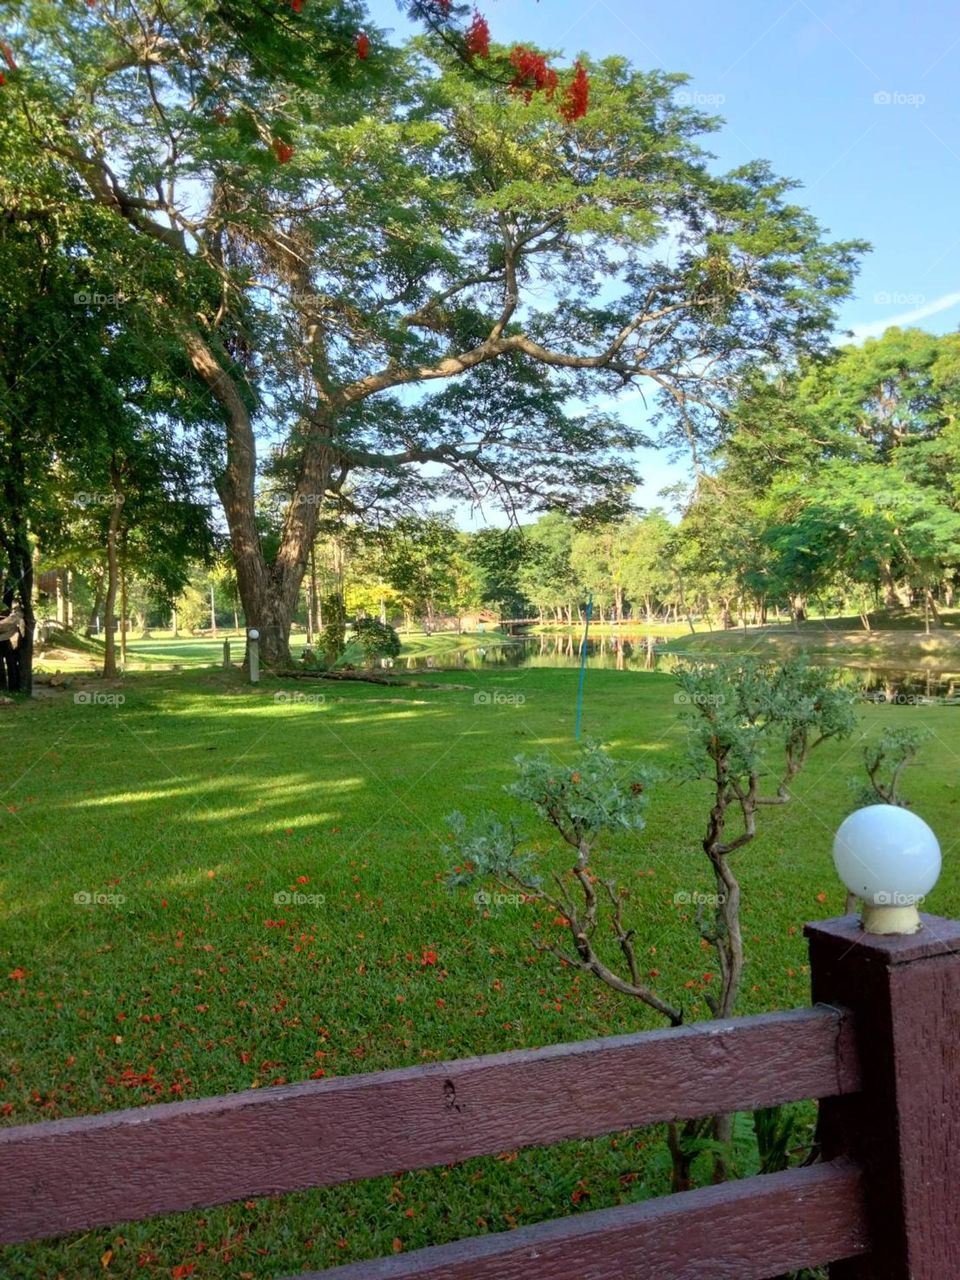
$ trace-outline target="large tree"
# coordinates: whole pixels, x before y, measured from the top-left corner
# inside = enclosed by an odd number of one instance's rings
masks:
[[[478,75],[440,32],[403,51],[389,49],[354,5],[323,0],[268,13],[248,0],[123,3],[84,10],[26,3],[14,53],[21,66],[3,91],[31,95],[30,139],[69,170],[87,200],[124,228],[114,275],[154,308],[157,331],[178,342],[222,419],[220,436],[203,442],[226,515],[247,623],[259,627],[264,661],[286,663],[289,627],[322,506],[362,475],[396,487],[410,468],[445,469],[466,496],[485,491],[510,505],[518,493],[593,502],[631,479],[624,455],[638,438],[605,417],[564,413],[565,394],[608,394],[634,381],[657,396],[669,431],[693,440],[721,420],[740,373],[756,363],[781,363],[824,344],[833,305],[849,288],[858,245],[826,243],[814,219],[791,201],[791,185],[758,162],[716,177],[695,142],[714,122],[673,99],[683,76],[635,71],[618,57],[590,66],[590,106],[583,115],[584,67],[562,76],[555,94],[545,63],[532,49],[493,50],[492,67],[513,67],[513,84]],[[293,479],[275,554],[261,544],[256,507],[258,438],[280,441]],[[448,383],[438,395],[410,393]]]

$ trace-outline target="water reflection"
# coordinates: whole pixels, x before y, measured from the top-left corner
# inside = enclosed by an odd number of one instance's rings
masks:
[[[395,669],[421,670],[430,669],[484,669],[492,667],[575,667],[579,666],[581,638],[571,633],[559,633],[491,641],[482,646],[453,650],[441,657],[409,656],[399,658],[392,663]],[[666,642],[666,637],[650,635],[632,636],[600,636],[587,641],[587,663],[589,667],[620,670],[655,670],[661,658],[660,650]]]
[[[579,665],[581,637],[573,633],[556,633],[489,641],[481,646],[453,650],[441,656],[405,656],[389,662],[395,670],[469,670],[530,667],[575,668]],[[857,665],[838,657],[828,656],[811,659],[826,666],[843,668],[845,685],[860,690],[867,701],[893,706],[932,703],[960,703],[960,673],[925,666],[913,668]],[[681,656],[664,650],[667,637],[651,634],[595,636],[587,642],[587,668],[627,671],[671,671]]]

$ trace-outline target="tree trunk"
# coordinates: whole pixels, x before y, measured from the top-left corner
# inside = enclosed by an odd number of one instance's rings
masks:
[[[66,571],[57,570],[55,574],[55,613],[58,626],[65,631],[68,625],[68,607],[67,603],[68,595],[66,581]]]
[[[98,616],[103,605],[104,593],[104,582],[105,574],[102,569],[95,575],[95,590],[94,599],[84,631],[84,635],[87,639],[92,637],[94,633]]]
[[[223,410],[226,421],[226,466],[217,481],[217,490],[224,509],[246,626],[258,630],[260,665],[271,671],[291,665],[289,641],[291,623],[316,533],[321,506],[317,496],[328,492],[336,455],[315,437],[307,441],[281,531],[279,548],[272,564],[267,563],[260,540],[255,507],[256,441],[249,413],[238,388],[198,332],[187,332],[182,335],[193,368],[205,382]],[[315,431],[330,435],[331,424],[314,423]]]
[[[936,601],[932,591],[929,587],[925,587],[925,627],[927,634],[929,634],[932,620],[933,626],[938,628],[942,626],[942,621]]]
[[[121,672],[125,670],[127,659],[127,587],[125,561],[125,555],[121,558],[119,579],[120,589],[120,659]]]
[[[311,544],[309,555],[309,575],[307,596],[308,642],[312,645],[316,640],[319,629],[318,618],[318,593],[315,544]]]
[[[107,536],[107,582],[104,605],[105,617],[105,642],[103,672],[104,678],[115,678],[117,674],[116,651],[114,620],[117,598],[119,573],[118,568],[117,537],[120,521],[122,498],[119,488],[119,479],[116,469],[111,466],[111,479],[113,483],[113,500],[111,505]]]
[[[29,695],[32,691],[32,670],[35,617],[33,609],[33,586],[34,578],[33,555],[30,544],[27,508],[26,464],[16,426],[16,413],[11,418],[12,427],[7,447],[7,465],[4,476],[3,495],[4,502],[0,510],[0,545],[5,555],[6,565],[0,565],[0,611],[20,614],[17,629],[20,633],[15,643],[12,636],[0,643],[0,688]]]

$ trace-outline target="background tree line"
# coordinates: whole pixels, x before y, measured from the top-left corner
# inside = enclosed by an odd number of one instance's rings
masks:
[[[515,527],[464,532],[449,515],[405,513],[376,524],[348,511],[320,523],[293,618],[311,634],[322,624],[322,599],[341,593],[349,617],[368,615],[403,626],[448,627],[484,608],[502,619],[528,618],[555,625],[577,625],[592,595],[596,621],[728,626],[780,619],[800,623],[811,608],[823,614],[854,614],[868,630],[877,611],[920,611],[931,629],[955,599],[960,561],[960,337],[891,329],[881,338],[841,349],[786,376],[756,379],[732,407],[730,437],[716,450],[689,490],[671,494],[680,511],[672,521],[664,509],[630,510],[611,519],[584,519],[556,509]],[[197,557],[189,523],[171,529],[171,507],[164,526],[152,513],[149,477],[127,482],[129,506],[118,528],[136,626],[168,624],[172,604],[183,629],[235,624],[243,612],[228,548],[207,544],[207,564]],[[109,529],[104,513],[72,508],[67,500],[45,554],[74,569],[85,603],[103,604]],[[279,537],[283,506],[269,484],[260,496],[260,537],[266,546]],[[162,545],[178,563],[179,575],[159,556]],[[138,533],[127,532],[132,512],[139,512]]]

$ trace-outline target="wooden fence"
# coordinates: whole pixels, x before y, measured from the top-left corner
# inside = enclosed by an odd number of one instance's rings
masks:
[[[956,1280],[960,1275],[960,923],[924,915],[924,931],[912,937],[871,937],[850,917],[808,927],[814,1002],[812,1008],[287,1086],[0,1130],[0,1242],[20,1241],[233,1201],[340,1183],[667,1121],[819,1098],[820,1163],[554,1221],[299,1277],[332,1280],[620,1280],[632,1276],[680,1280],[761,1280],[797,1268],[829,1264],[834,1280]]]

